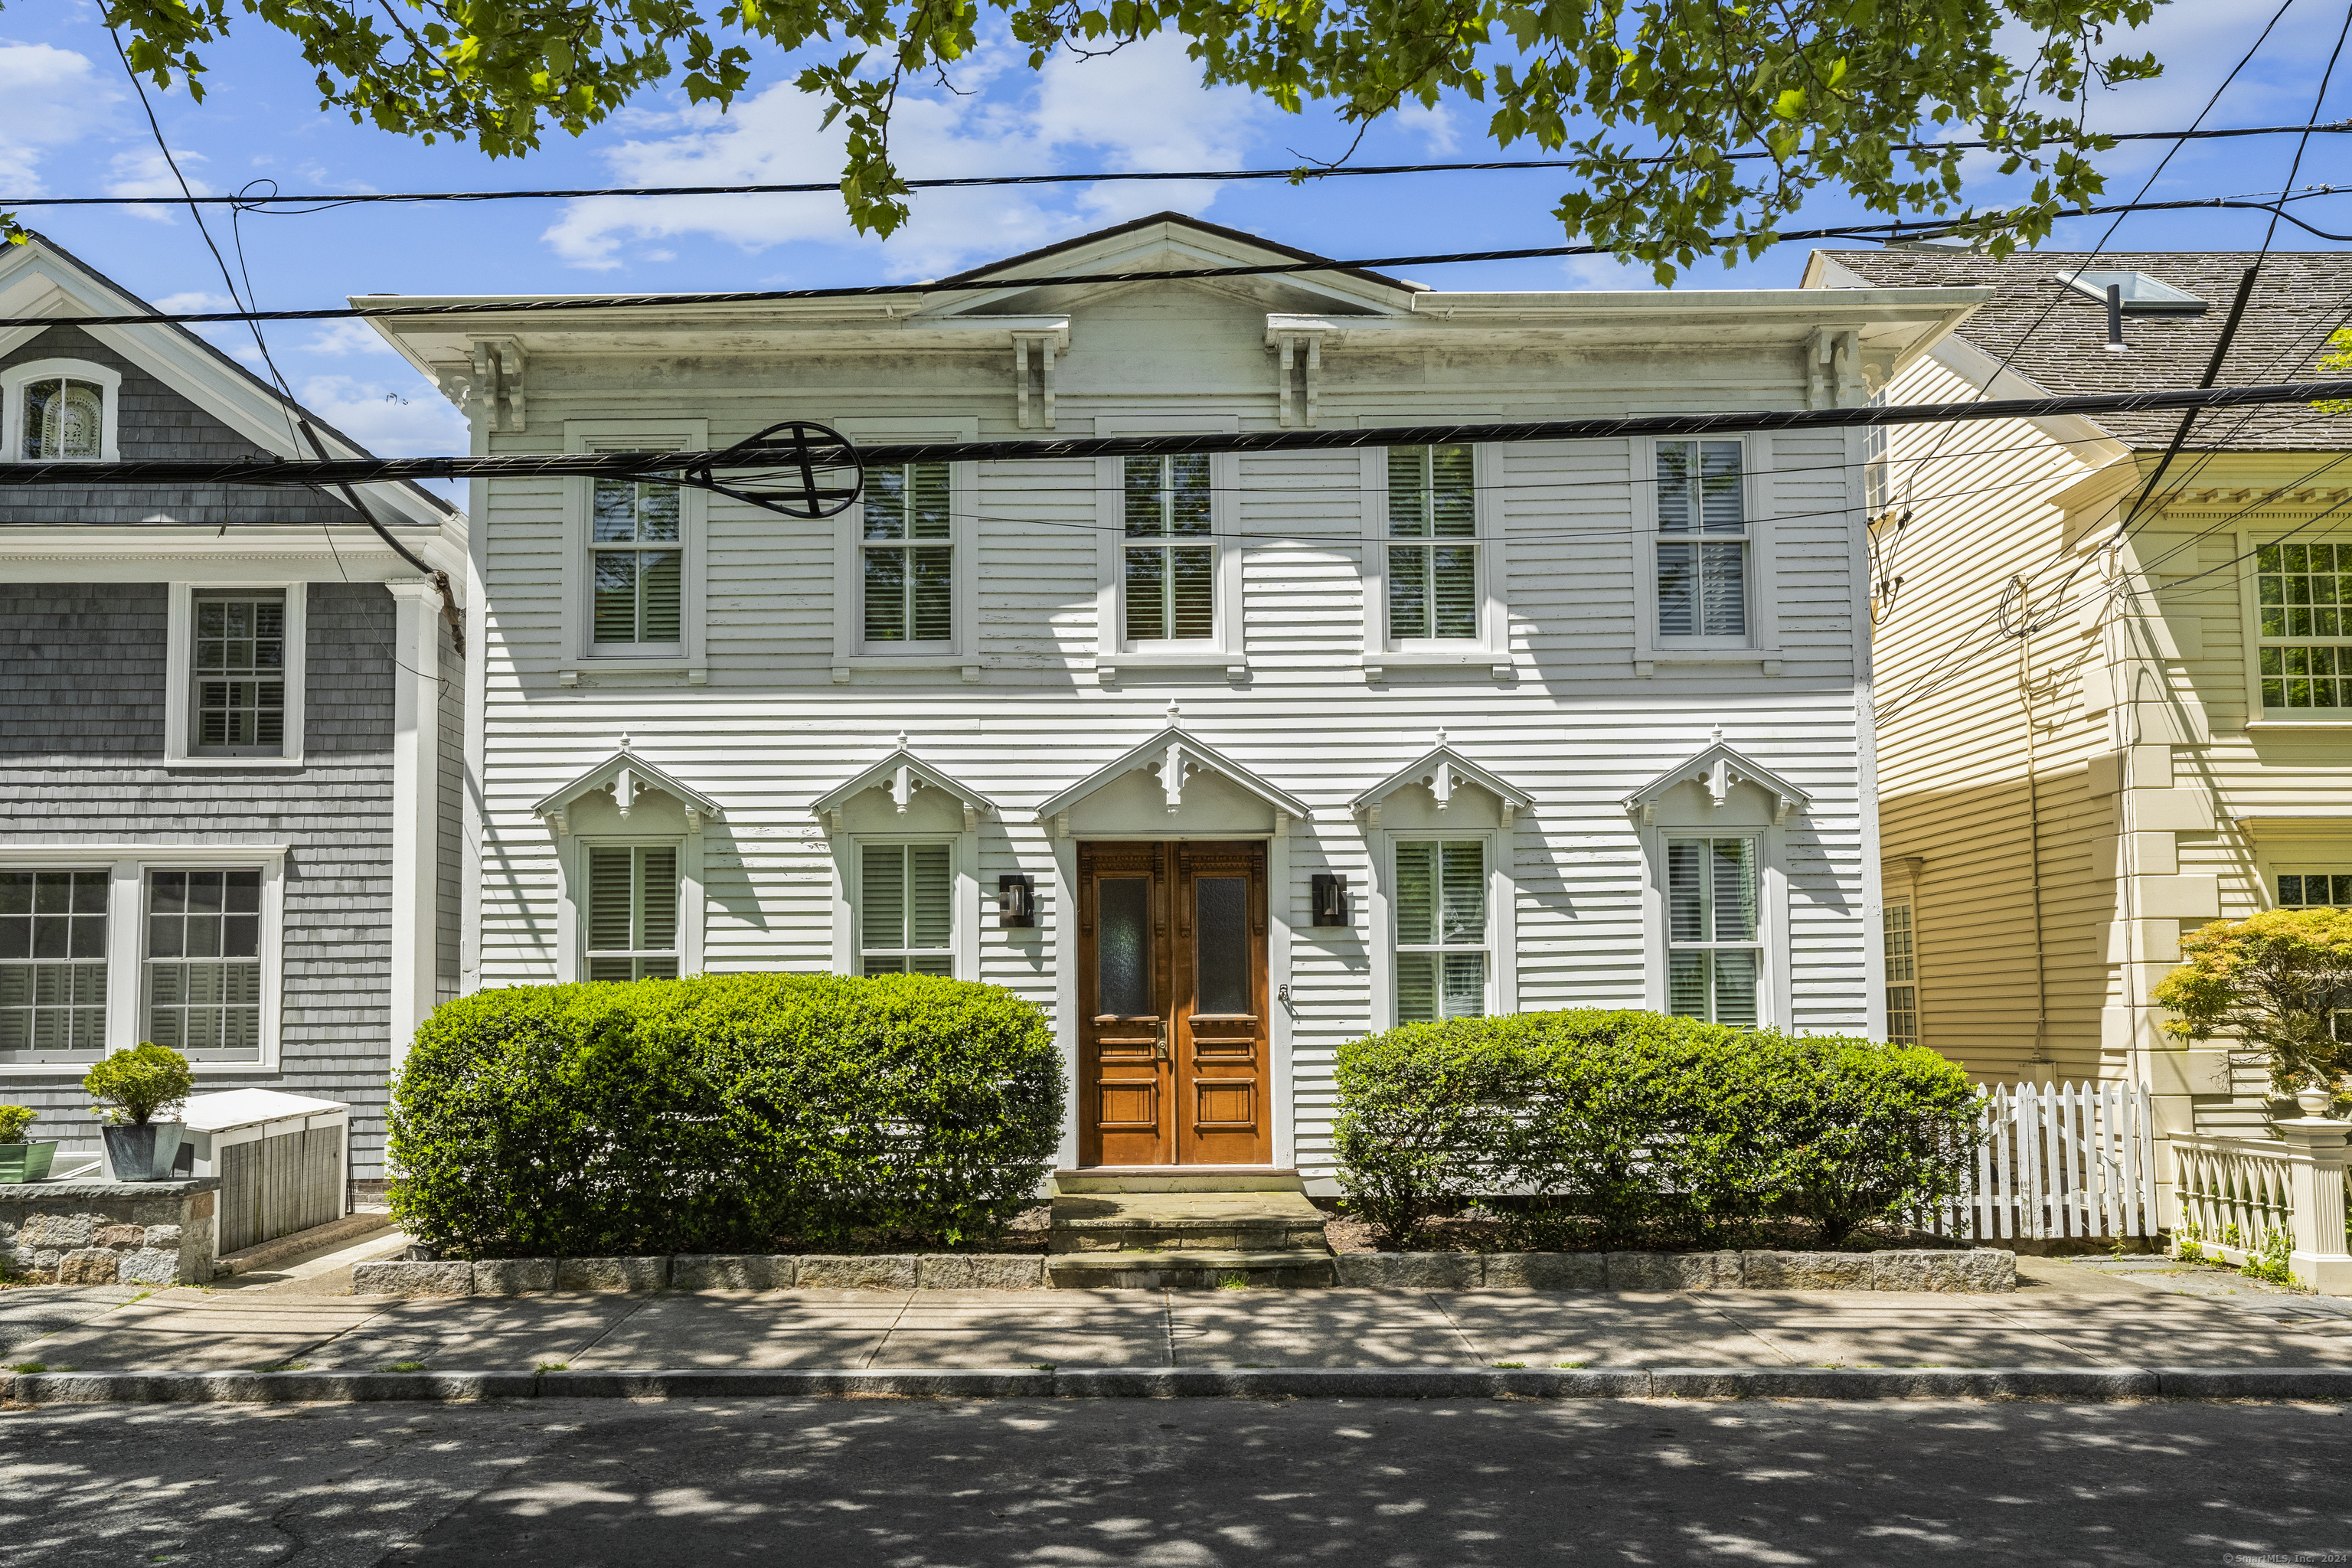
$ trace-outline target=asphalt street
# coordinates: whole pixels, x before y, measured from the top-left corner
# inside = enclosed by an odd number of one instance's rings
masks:
[[[646,1404],[542,1401],[513,1405],[108,1406],[0,1412],[0,1536],[10,1562],[59,1568],[139,1563],[639,1568],[728,1563],[1199,1568],[1296,1563],[1401,1568],[1456,1564],[2233,1564],[2352,1562],[2352,1408],[2292,1404],[1873,1404],[1657,1402],[846,1399]]]

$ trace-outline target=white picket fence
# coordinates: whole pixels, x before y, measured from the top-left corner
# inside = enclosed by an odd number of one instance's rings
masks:
[[[2156,1192],[2158,1174],[2149,1094],[2146,1085],[2107,1082],[1994,1087],[1981,1091],[1987,1136],[1978,1150],[1973,1190],[1953,1204],[1945,1227],[1978,1239],[2149,1237],[2158,1231]]]

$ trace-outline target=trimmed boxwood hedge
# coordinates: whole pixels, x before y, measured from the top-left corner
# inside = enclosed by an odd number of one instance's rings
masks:
[[[1765,1222],[1806,1219],[1832,1246],[1872,1220],[1916,1214],[1961,1188],[1978,1136],[1978,1097],[1962,1069],[1931,1051],[1841,1037],[1790,1037],[1643,1012],[1586,1009],[1409,1025],[1343,1045],[1337,1058],[1339,1180],[1356,1211],[1409,1247],[1431,1218],[1498,1194],[1511,1247],[1536,1248],[1671,1242],[1702,1245],[1732,1243]]]
[[[762,973],[488,990],[441,1005],[423,1026],[394,1087],[389,1139],[392,1212],[417,1240],[456,1257],[600,1256],[763,1249],[771,1239],[841,1246],[862,1235],[959,1241],[994,1234],[1034,1199],[1057,1149],[1063,1109],[1062,1061],[1038,1009],[998,987],[920,976],[850,977]]]

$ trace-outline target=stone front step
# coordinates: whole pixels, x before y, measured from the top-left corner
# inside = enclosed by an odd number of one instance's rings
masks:
[[[1324,1216],[1300,1191],[1258,1190],[1234,1191],[1110,1192],[1055,1193],[1048,1250],[1056,1255],[1112,1251],[1170,1251],[1298,1252],[1328,1256],[1323,1232]]]
[[[1297,1250],[1203,1250],[1178,1251],[1108,1250],[1053,1254],[1045,1261],[1050,1285],[1066,1289],[1210,1289],[1236,1286],[1257,1288],[1330,1288],[1338,1282],[1332,1255]]]

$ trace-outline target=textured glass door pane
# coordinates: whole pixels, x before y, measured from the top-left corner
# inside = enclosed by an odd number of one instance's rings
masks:
[[[1758,965],[1756,953],[1751,950],[1716,950],[1713,954],[1715,1004],[1714,1019],[1717,1023],[1738,1026],[1753,1026],[1757,1021]]]
[[[1248,1015],[1254,1013],[1250,979],[1250,942],[1246,902],[1247,883],[1244,878],[1202,878],[1196,879],[1196,1013],[1217,1015]]]
[[[1130,1017],[1153,1012],[1150,956],[1150,879],[1104,879],[1098,882],[1098,1012]]]

